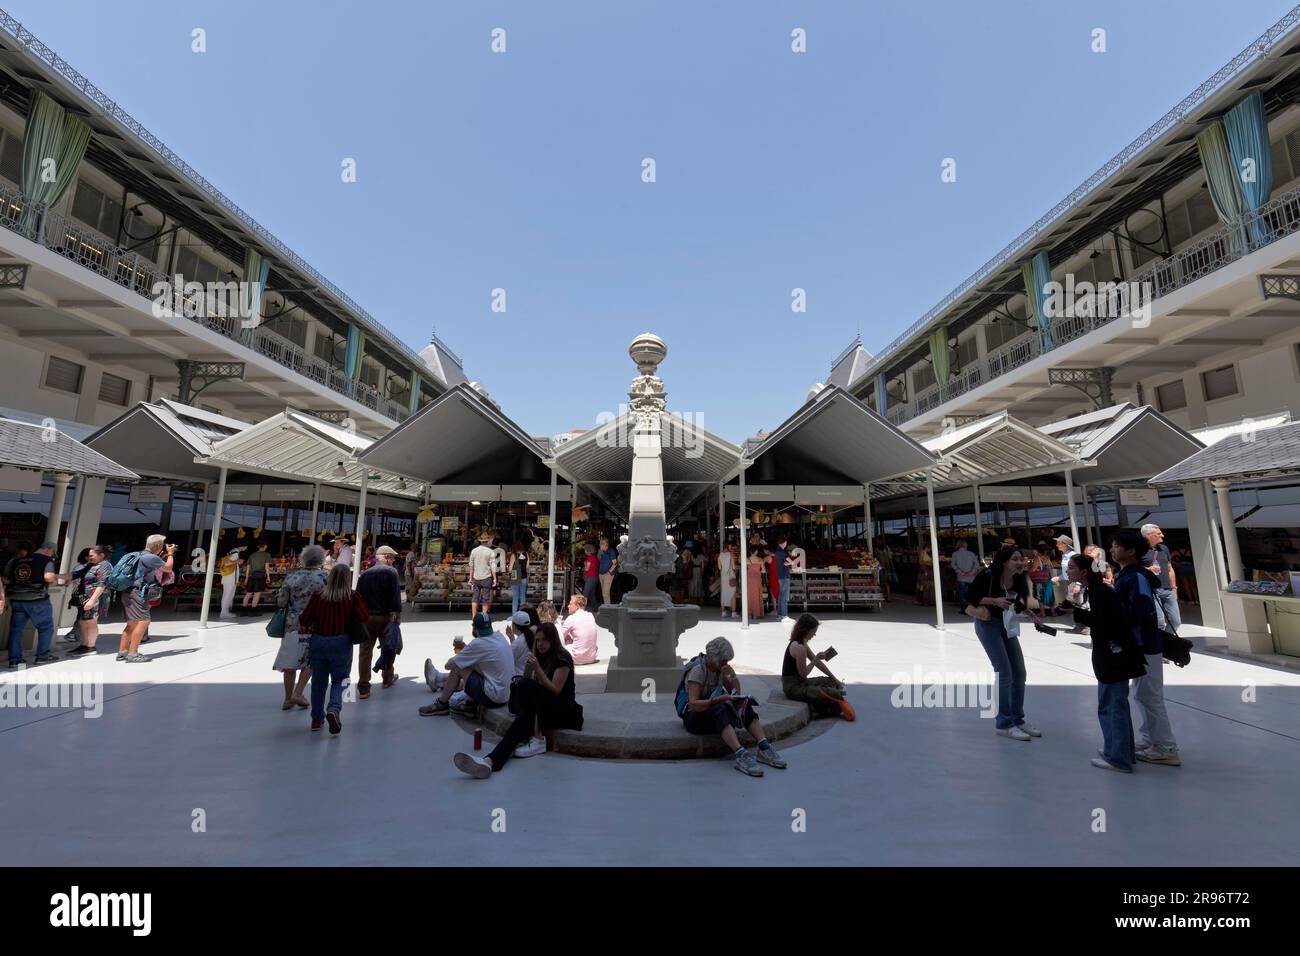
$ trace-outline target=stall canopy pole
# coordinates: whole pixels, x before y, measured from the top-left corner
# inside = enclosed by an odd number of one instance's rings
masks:
[[[352,561],[352,586],[355,588],[360,575],[366,519],[365,513],[367,496],[369,467],[363,465],[357,519],[355,539]]]
[[[550,479],[550,489],[548,535],[547,564],[547,600],[554,600],[554,566],[556,522],[557,472],[552,467]]]
[[[1092,525],[1089,514],[1089,490],[1088,485],[1084,484],[1079,487],[1081,491],[1085,533],[1087,538],[1087,545],[1091,546],[1094,542],[1094,537]]]
[[[209,497],[210,484],[205,482],[203,488],[202,506],[201,507],[198,527],[200,546],[203,534],[207,529],[207,509]]]
[[[205,567],[205,574],[203,596],[200,612],[199,628],[207,628],[212,594],[214,573],[218,558],[219,539],[226,487],[227,470],[224,466],[220,470],[213,525]]]
[[[1066,486],[1067,503],[1072,542],[1072,548],[1080,548],[1080,538],[1075,509],[1075,501],[1074,488],[1071,469],[1065,469],[1064,474]]]
[[[1220,524],[1215,515],[1215,508],[1211,498],[1209,482],[1200,481],[1201,492],[1209,523],[1213,546],[1212,550],[1215,561],[1216,580],[1220,589],[1231,583],[1227,578],[1227,569],[1226,559],[1223,547],[1223,540],[1220,536]]]
[[[314,487],[310,527],[311,529],[311,536],[308,544],[314,543],[319,537],[319,531],[317,524],[319,511],[320,491],[320,482],[315,482]]]
[[[1229,497],[1231,482],[1224,479],[1213,479],[1213,485],[1218,501],[1220,518],[1230,582],[1245,579],[1244,570]]]
[[[719,501],[718,508],[718,528],[719,532],[718,547],[718,553],[719,557],[726,547],[725,540],[725,488],[723,483],[719,481],[718,488]]]
[[[977,542],[978,556],[981,563],[985,562],[985,546],[982,522],[982,510],[978,484],[972,486],[974,504],[975,520],[977,535]]]
[[[874,539],[872,525],[871,505],[870,501],[871,495],[871,485],[868,483],[863,485],[864,501],[864,533],[866,537],[868,551],[869,555],[874,556]]]
[[[740,551],[740,567],[739,571],[741,587],[741,629],[748,629],[749,623],[748,611],[749,607],[748,599],[749,595],[747,564],[747,530],[746,491],[745,472],[742,468],[739,474],[739,499],[740,521],[739,531]]]
[[[934,491],[934,475],[931,471],[927,476],[926,485],[930,530],[930,539],[932,563],[932,584],[934,595],[936,618],[936,628],[942,630],[944,625],[942,605],[941,571],[936,518]]]

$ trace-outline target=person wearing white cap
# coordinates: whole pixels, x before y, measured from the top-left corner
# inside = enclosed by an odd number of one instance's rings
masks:
[[[358,672],[357,693],[359,700],[368,699],[370,693],[373,653],[376,643],[382,641],[391,623],[400,623],[402,591],[399,577],[393,565],[397,552],[389,546],[382,545],[375,550],[375,563],[359,575],[356,588],[370,613],[366,625],[366,637],[357,647]],[[392,688],[398,676],[390,665],[382,674],[383,688]]]
[[[1053,579],[1053,604],[1058,607],[1070,608],[1071,604],[1069,594],[1072,586],[1068,578],[1066,569],[1070,559],[1076,552],[1074,540],[1066,534],[1061,534],[1054,539],[1058,556],[1059,566],[1054,569],[1056,573]]]
[[[239,575],[239,569],[243,562],[240,554],[241,548],[233,548],[219,561],[218,570],[221,576],[222,592],[220,618],[225,619],[233,619],[237,617],[233,610],[233,603],[236,593]]]

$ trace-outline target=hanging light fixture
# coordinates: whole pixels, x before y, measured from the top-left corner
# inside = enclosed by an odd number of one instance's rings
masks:
[[[397,486],[398,490],[403,491],[407,491],[407,483],[404,477],[399,476]]]
[[[337,479],[347,479],[347,473],[342,461],[338,461],[333,472],[333,477]]]

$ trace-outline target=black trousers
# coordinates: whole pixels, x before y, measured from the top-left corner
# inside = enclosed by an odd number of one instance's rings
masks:
[[[499,771],[513,754],[514,749],[532,735],[535,720],[543,730],[562,729],[582,729],[582,708],[574,702],[567,701],[547,690],[530,678],[521,678],[514,683],[513,705],[512,710],[517,716],[499,743],[488,756],[495,770]]]

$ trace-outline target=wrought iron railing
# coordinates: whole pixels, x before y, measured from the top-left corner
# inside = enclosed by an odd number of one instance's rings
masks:
[[[1121,318],[1128,319],[1142,307],[1284,237],[1300,232],[1300,187],[1295,187],[1261,207],[1218,229],[1168,257],[1150,263],[1120,286],[1112,303],[1094,315],[1065,315],[1054,320],[1050,326],[1051,348],[1045,348],[1046,342],[1040,332],[1030,331],[984,357],[983,362],[962,371],[954,381],[918,392],[911,402],[890,409],[888,419],[896,425],[932,410],[1048,352]],[[1143,299],[1132,301],[1134,289]]]
[[[1245,69],[1268,56],[1276,44],[1300,23],[1300,6],[1296,6],[1194,90],[1039,219],[999,251],[877,355],[870,372],[874,373],[900,349],[913,340],[963,295],[1024,250],[1039,235],[1054,223],[1063,218],[1104,183],[1116,175],[1139,153],[1184,120],[1187,114],[1226,86]]]
[[[154,262],[134,252],[126,251],[95,230],[66,215],[50,211],[46,206],[29,202],[20,191],[0,181],[0,225],[7,228],[153,302],[157,283],[172,283]],[[408,415],[406,407],[382,398],[373,388],[352,381],[343,373],[262,325],[246,330],[239,316],[219,313],[210,302],[198,302],[193,295],[185,296],[182,303],[191,307],[171,311],[245,346],[291,370],[399,422]]]

